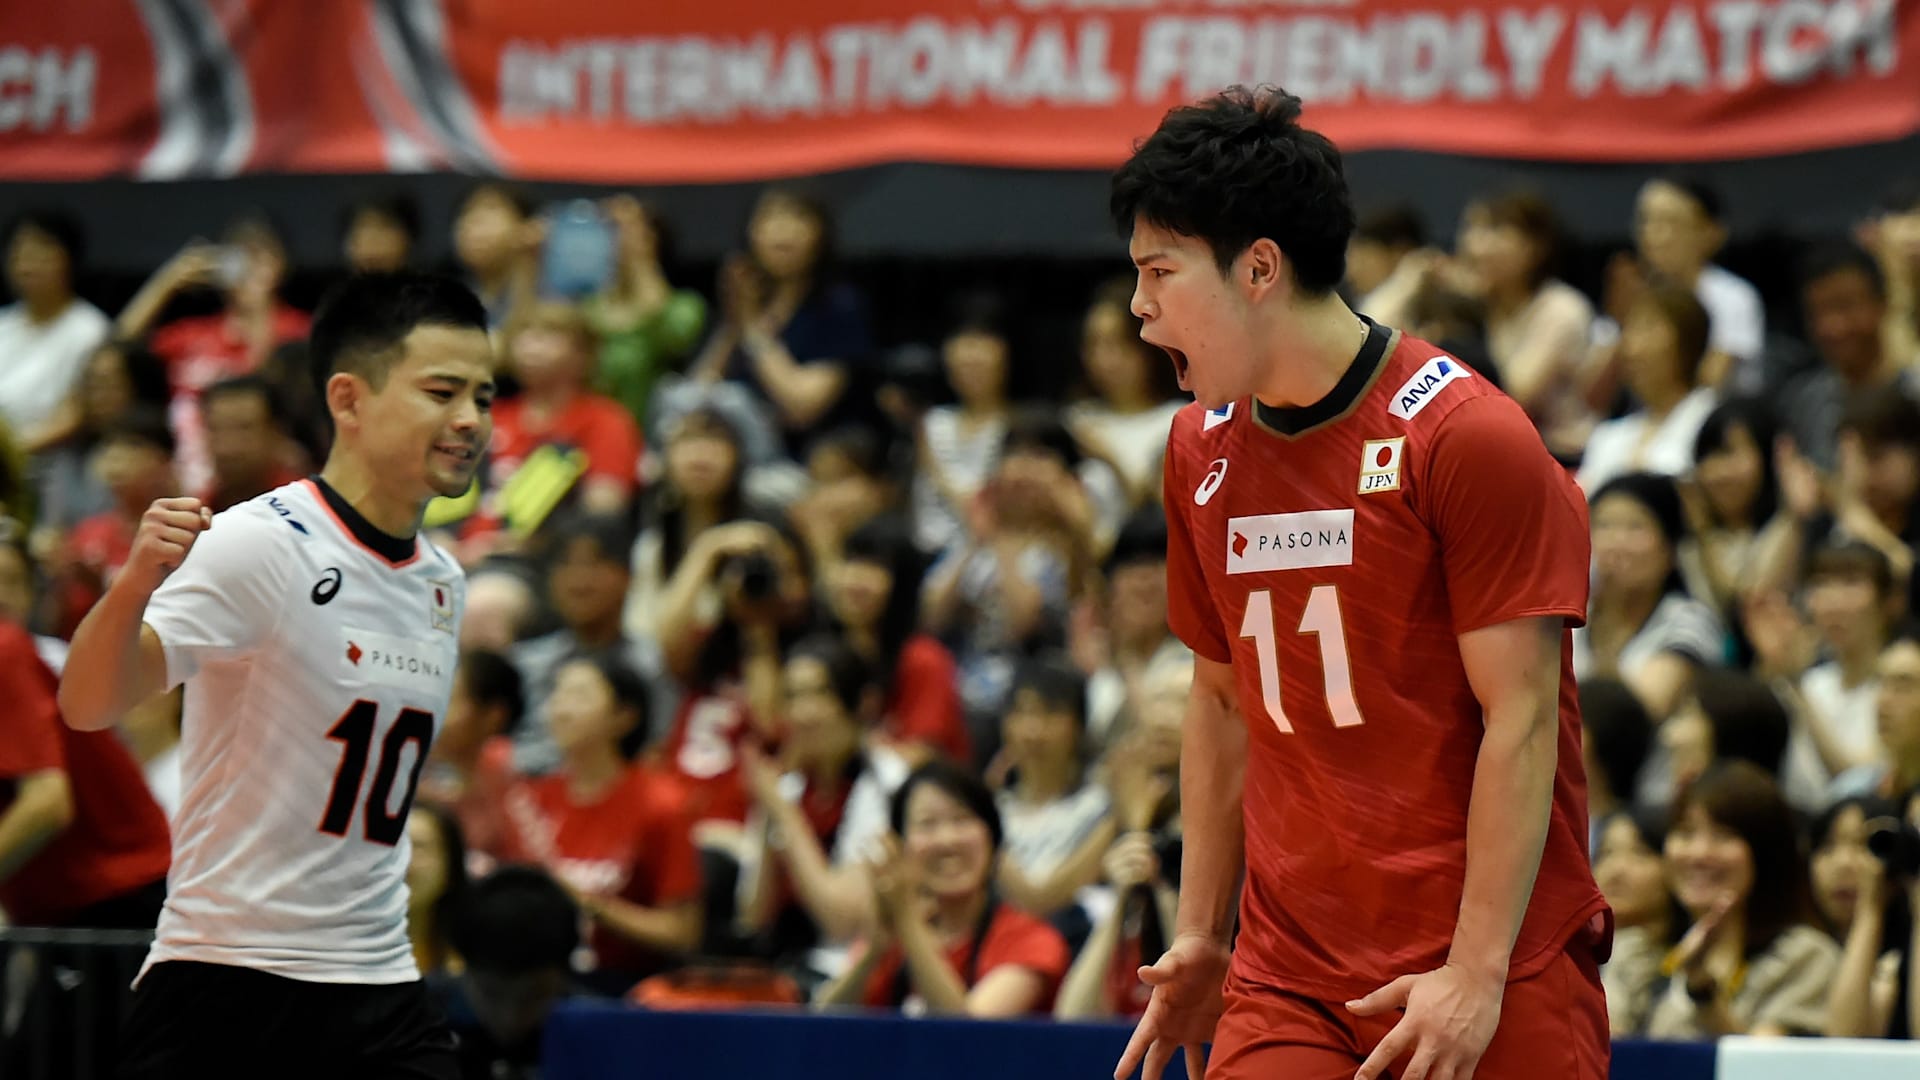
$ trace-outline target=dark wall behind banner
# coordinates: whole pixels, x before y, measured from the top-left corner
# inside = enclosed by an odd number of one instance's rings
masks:
[[[841,220],[840,252],[850,258],[1045,256],[1060,258],[1118,258],[1122,249],[1105,218],[1106,173],[1017,171],[907,164],[835,173],[800,182],[833,205]],[[131,180],[66,184],[0,184],[0,219],[25,204],[55,204],[74,210],[87,228],[92,269],[114,275],[148,271],[193,236],[213,236],[238,207],[262,207],[285,227],[296,264],[318,269],[336,264],[341,211],[353,198],[398,189],[414,193],[425,211],[425,259],[436,264],[447,256],[451,218],[471,178],[448,175],[408,176],[257,176],[234,180],[143,184]],[[1350,179],[1362,208],[1403,199],[1421,209],[1434,236],[1450,237],[1461,204],[1474,195],[1520,187],[1540,189],[1557,203],[1577,241],[1590,245],[1624,238],[1635,190],[1658,166],[1603,166],[1499,161],[1399,152],[1368,152],[1348,157]],[[1896,179],[1920,177],[1920,138],[1895,143],[1688,169],[1723,188],[1735,237],[1749,239],[1773,232],[1804,239],[1844,232]],[[757,184],[659,188],[643,192],[673,224],[682,258],[705,263],[734,245]],[[578,185],[536,184],[528,188],[542,200],[603,191]]]

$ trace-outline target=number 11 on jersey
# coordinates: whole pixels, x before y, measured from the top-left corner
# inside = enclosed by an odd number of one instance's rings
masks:
[[[1337,586],[1322,583],[1311,590],[1296,632],[1316,635],[1320,649],[1325,699],[1335,727],[1357,726],[1364,722],[1355,696]],[[1292,733],[1294,729],[1283,711],[1275,610],[1271,591],[1262,589],[1250,592],[1239,632],[1241,638],[1251,638],[1255,645],[1263,705],[1279,732]]]

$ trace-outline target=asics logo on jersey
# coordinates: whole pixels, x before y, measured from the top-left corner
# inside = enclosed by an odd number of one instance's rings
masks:
[[[337,595],[342,583],[342,573],[337,567],[329,567],[311,590],[310,599],[315,605],[326,605]]]
[[[308,529],[299,521],[293,517],[291,512],[278,497],[269,497],[268,501],[271,508],[294,529],[303,534],[308,534]]]
[[[1229,463],[1227,458],[1213,460],[1209,471],[1195,490],[1193,498],[1196,505],[1205,506],[1223,484]]]
[[[1426,364],[1395,392],[1394,399],[1388,409],[1391,414],[1404,420],[1410,420],[1430,402],[1445,385],[1458,378],[1471,377],[1471,373],[1459,361],[1444,357],[1435,357]]]

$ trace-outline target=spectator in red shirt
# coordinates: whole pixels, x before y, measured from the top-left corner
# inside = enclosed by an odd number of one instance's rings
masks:
[[[604,653],[581,656],[561,666],[546,710],[564,759],[553,775],[514,784],[507,796],[503,860],[545,866],[574,896],[593,923],[590,938],[599,969],[607,974],[609,991],[620,991],[698,946],[702,933],[701,878],[681,789],[673,780],[632,762],[632,753],[646,740],[646,687],[620,659]]]
[[[170,853],[167,821],[147,791],[141,772],[114,732],[81,733],[68,729],[58,714],[56,677],[37,654],[33,637],[9,618],[0,620],[0,738],[0,788],[11,792],[0,810],[0,908],[15,925],[112,929],[150,929],[155,925],[164,896]]]
[[[1000,822],[991,791],[972,773],[945,761],[934,761],[917,768],[895,793],[890,814],[894,834],[873,870],[878,927],[847,971],[822,991],[818,1003],[824,1006],[858,1004],[906,1011],[997,1018],[1049,1011],[1069,961],[1067,945],[1057,930],[1000,900],[991,887],[1000,844]]]
[[[215,513],[300,479],[301,474],[290,465],[292,454],[289,437],[285,433],[281,413],[271,385],[259,375],[245,375],[222,381],[206,389],[201,401],[212,467],[212,481],[200,497]]]
[[[522,537],[534,532],[564,498],[586,513],[620,513],[626,509],[635,491],[642,446],[638,424],[619,403],[588,388],[594,341],[580,312],[568,304],[550,303],[536,306],[510,340],[507,363],[520,386],[520,394],[495,404],[493,437],[488,449],[480,510],[463,527],[469,563],[491,546],[483,540],[504,528]]]
[[[951,652],[935,638],[919,631],[921,584],[928,564],[925,557],[913,544],[907,523],[882,517],[859,527],[846,539],[842,559],[827,581],[827,606],[849,645],[876,669],[885,693],[881,725],[882,737],[916,764],[937,752],[963,764],[970,763],[972,751],[957,686],[957,668]]]
[[[274,227],[260,216],[243,218],[229,228],[220,246],[191,243],[151,277],[118,318],[115,333],[130,340],[145,336],[179,292],[198,285],[219,289],[223,303],[215,313],[178,319],[151,332],[150,348],[166,362],[173,391],[171,419],[179,439],[186,491],[204,488],[211,470],[200,414],[200,393],[224,378],[256,371],[277,346],[306,337],[311,317],[281,302],[277,295],[288,269],[285,247]]]
[[[441,731],[435,739],[417,791],[420,803],[446,810],[457,820],[470,853],[469,869],[484,871],[502,842],[504,796],[514,780],[512,731],[518,726],[524,708],[523,685],[519,671],[504,655],[490,650],[472,649],[463,654],[455,673],[454,686]]]
[[[67,536],[58,576],[60,584],[60,636],[68,638],[83,616],[101,596],[130,554],[133,538],[142,515],[154,500],[179,493],[172,462],[176,444],[164,417],[156,411],[135,409],[105,430],[94,464],[97,475],[113,497],[114,508],[82,520]]]

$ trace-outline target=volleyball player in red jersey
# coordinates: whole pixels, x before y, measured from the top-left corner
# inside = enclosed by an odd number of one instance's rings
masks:
[[[1586,612],[1589,550],[1585,503],[1517,405],[1454,356],[1352,312],[1337,294],[1354,217],[1338,150],[1299,122],[1300,101],[1282,91],[1237,89],[1170,113],[1113,179],[1112,208],[1139,272],[1132,308],[1198,400],[1175,419],[1165,462],[1171,626],[1199,658],[1182,736],[1184,853],[1176,934],[1165,956],[1140,972],[1154,994],[1115,1074],[1156,1077],[1181,1046],[1191,1075],[1218,1080],[1468,1080],[1605,1080],[1610,1047],[1598,966],[1611,942],[1611,918],[1589,871],[1580,731],[1568,636]]]

